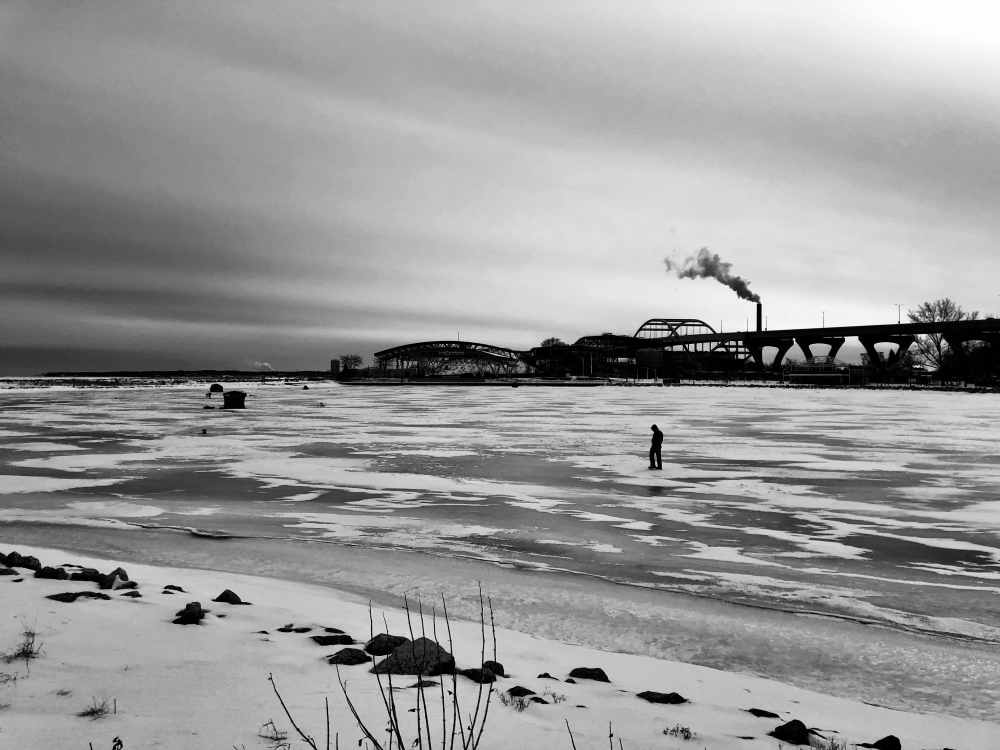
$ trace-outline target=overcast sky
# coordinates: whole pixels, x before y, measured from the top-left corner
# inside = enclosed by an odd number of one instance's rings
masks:
[[[697,317],[730,331],[744,326],[754,307],[711,280],[680,280],[667,274],[662,258],[717,251],[761,295],[770,328],[828,324],[895,322],[898,308],[946,296],[983,313],[1000,313],[1000,9],[996,3],[554,2],[140,2],[0,3],[0,373],[79,369],[232,367],[323,368],[334,355],[454,336],[523,349],[553,334],[568,341],[603,330],[629,334],[650,317]]]

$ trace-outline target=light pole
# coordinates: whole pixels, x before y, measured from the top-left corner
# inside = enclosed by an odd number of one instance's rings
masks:
[[[902,303],[894,303],[897,307],[898,309],[897,324],[901,324],[901,309]]]

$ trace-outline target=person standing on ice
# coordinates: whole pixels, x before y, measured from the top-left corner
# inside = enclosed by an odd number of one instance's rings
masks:
[[[661,449],[663,434],[659,429],[655,423],[651,428],[653,432],[651,447],[649,453],[650,469],[655,469],[662,470]]]

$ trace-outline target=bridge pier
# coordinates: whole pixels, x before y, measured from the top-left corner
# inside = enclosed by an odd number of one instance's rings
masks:
[[[761,369],[766,368],[763,358],[763,347],[775,347],[778,351],[773,361],[770,366],[771,369],[778,371],[781,367],[781,363],[786,354],[794,345],[794,339],[790,338],[772,338],[768,339],[755,339],[752,343],[748,342],[746,344],[751,353],[751,355]]]
[[[845,338],[841,336],[803,336],[795,338],[795,343],[801,348],[806,358],[809,359],[813,357],[811,350],[811,345],[822,344],[830,346],[830,350],[827,356],[834,359],[845,342]]]
[[[865,349],[869,357],[870,364],[874,367],[881,367],[882,363],[879,354],[875,348],[876,343],[889,343],[897,346],[898,348],[894,354],[897,361],[909,348],[914,342],[916,338],[912,335],[886,335],[882,336],[875,334],[870,335],[858,335],[859,341]]]

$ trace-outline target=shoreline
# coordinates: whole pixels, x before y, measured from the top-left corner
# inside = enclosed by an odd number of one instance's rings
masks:
[[[351,741],[357,733],[330,668],[321,658],[337,648],[320,648],[299,634],[276,637],[273,629],[291,621],[315,628],[323,624],[346,630],[362,642],[368,634],[368,610],[364,598],[331,587],[208,570],[128,564],[129,576],[138,582],[141,599],[63,604],[42,598],[51,591],[97,589],[92,583],[25,579],[18,584],[0,578],[0,597],[9,613],[0,636],[8,646],[22,617],[32,619],[45,640],[44,655],[31,664],[31,674],[2,689],[0,727],[13,746],[71,747],[83,732],[92,732],[100,748],[112,730],[130,746],[146,746],[155,734],[163,747],[182,747],[196,732],[203,747],[259,742],[254,730],[271,719],[289,729],[265,679],[273,672],[287,700],[301,706],[299,720],[318,731],[321,694],[330,696],[331,720]],[[570,747],[563,720],[569,720],[581,746],[593,745],[606,735],[609,719],[627,748],[683,746],[683,740],[664,737],[661,731],[679,724],[694,731],[702,748],[773,748],[776,741],[765,733],[794,717],[850,743],[873,742],[890,733],[900,738],[903,748],[960,746],[969,750],[989,750],[998,725],[938,715],[915,714],[824,695],[766,679],[699,666],[572,645],[498,627],[499,659],[512,677],[496,682],[501,691],[520,684],[542,694],[545,686],[569,697],[556,705],[532,705],[521,713],[493,701],[482,747]],[[100,685],[117,696],[120,713],[92,722],[72,715],[60,701],[35,702],[59,689],[71,690],[72,708]],[[16,545],[20,553],[37,555],[44,565],[71,564],[110,569],[116,562],[43,547]],[[479,642],[478,623],[452,619],[459,668],[477,666]],[[345,668],[356,705],[376,708],[372,676],[361,666]],[[189,600],[198,600],[215,614],[198,629],[172,625],[169,618]],[[560,680],[576,666],[605,668],[612,684],[552,682],[533,676],[547,671]],[[649,704],[635,696],[643,690],[680,693],[691,702],[678,706]],[[247,607],[208,603],[224,587],[254,604]],[[391,632],[405,632],[403,614],[388,607],[384,613]],[[780,714],[781,720],[756,718],[745,710],[757,707]],[[158,590],[169,582],[191,594],[162,595]],[[169,700],[187,713],[181,730]],[[178,690],[185,688],[203,701],[200,709]],[[476,685],[463,676],[461,686],[468,695]],[[193,687],[185,672],[196,674],[200,684]],[[266,641],[255,630],[269,630]],[[15,549],[6,543],[0,553]]]

